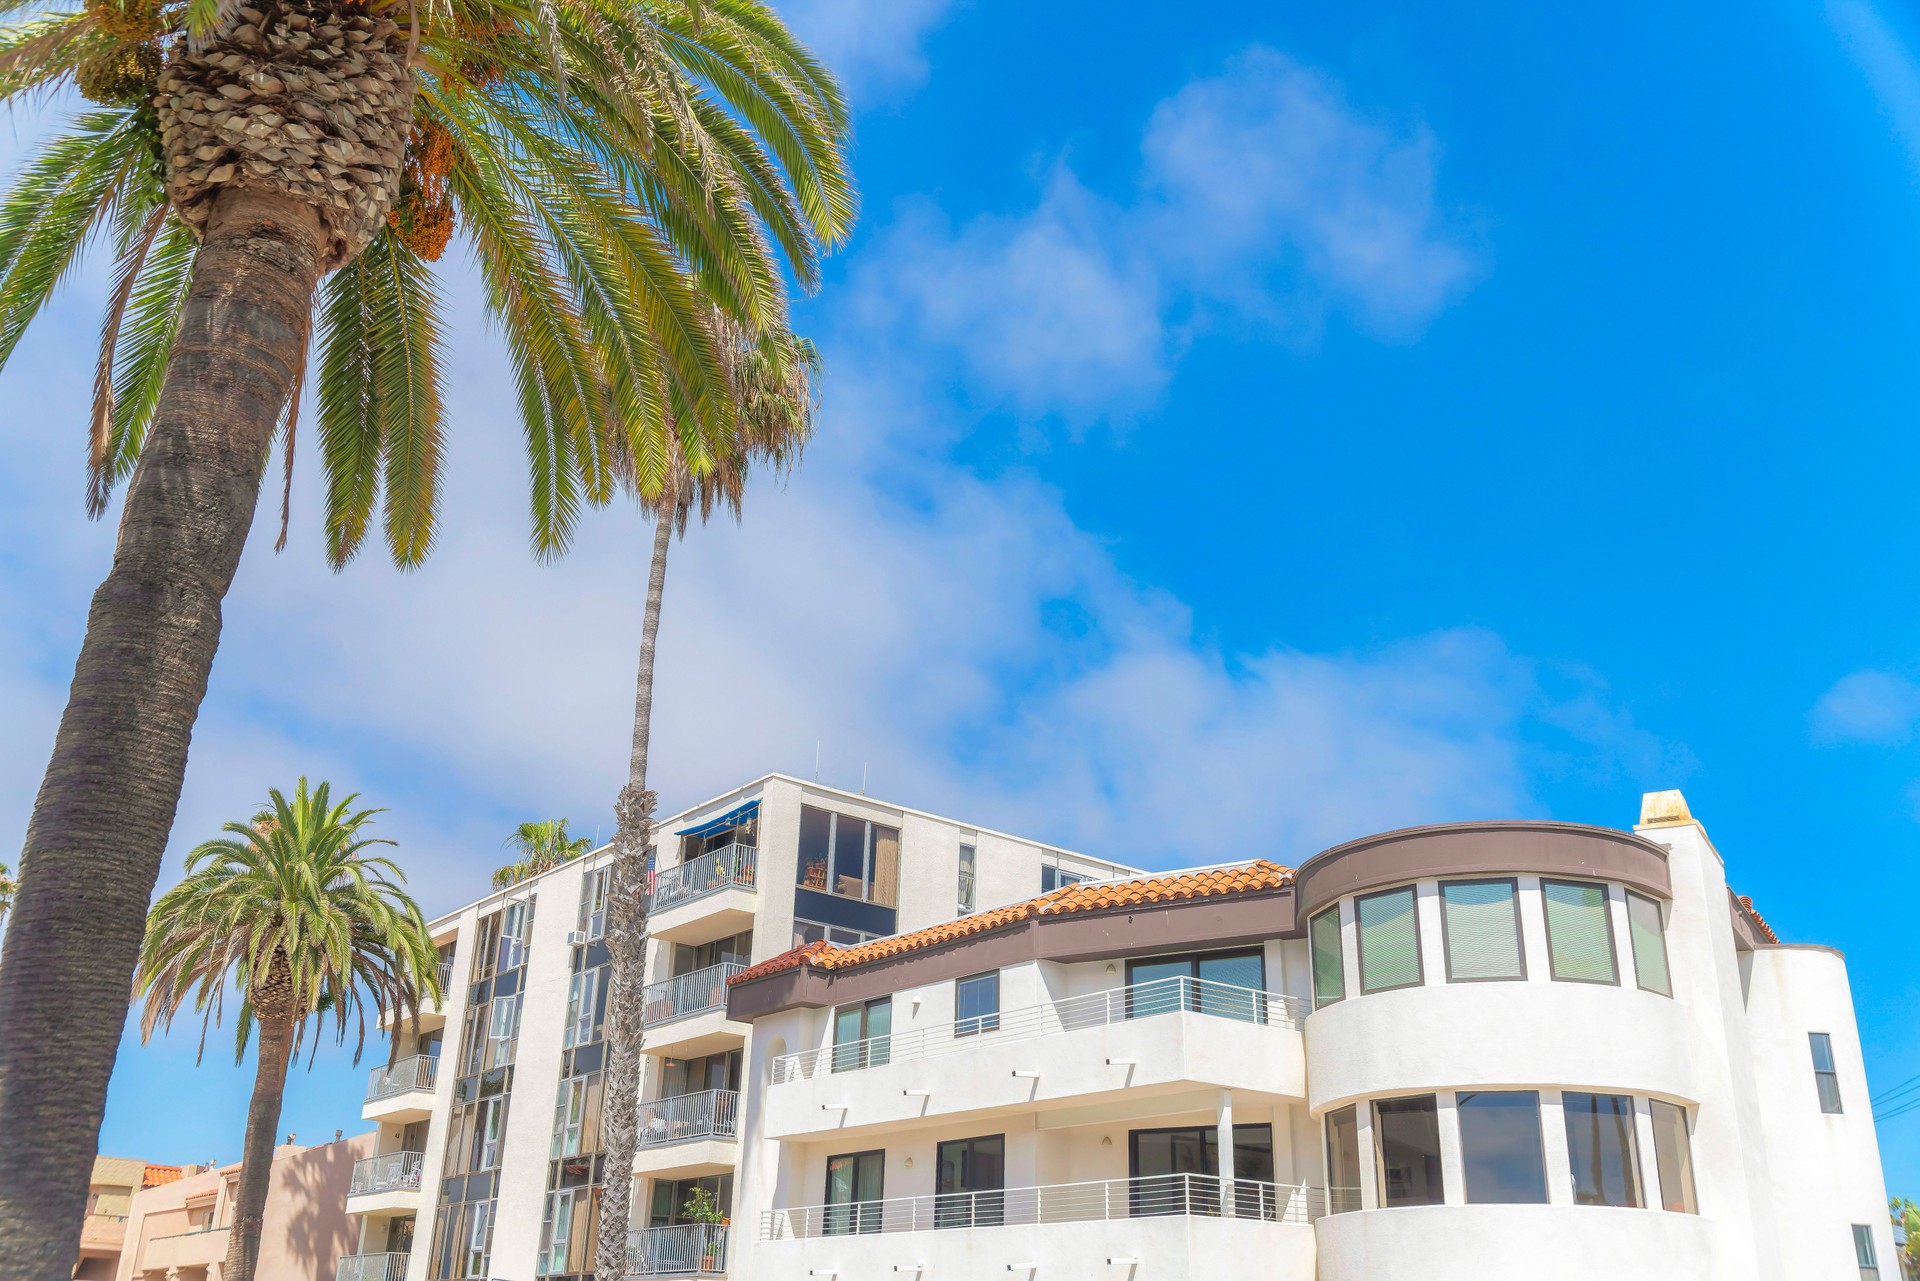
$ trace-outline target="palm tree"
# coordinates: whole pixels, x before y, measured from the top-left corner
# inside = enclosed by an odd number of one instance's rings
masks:
[[[11,910],[17,883],[12,876],[6,863],[0,863],[0,924],[3,924],[7,915]]]
[[[356,1062],[364,1045],[368,1007],[415,1019],[422,1000],[440,998],[436,952],[419,908],[398,884],[406,879],[391,859],[367,851],[394,843],[362,834],[378,810],[353,810],[357,794],[332,804],[327,782],[311,790],[301,777],[291,798],[271,789],[271,806],[249,823],[229,822],[226,837],[206,841],[188,853],[186,878],[159,898],[151,911],[135,983],[145,1002],[141,1024],[145,1041],[189,1004],[202,1015],[201,1051],[208,1031],[219,1023],[230,982],[240,995],[235,1062],[242,1060],[254,1021],[260,1025],[256,1078],[248,1115],[241,1173],[223,1279],[253,1281],[287,1069],[310,1031],[315,1047],[330,1016],[337,1041],[344,1041],[349,1019],[357,1023]]]
[[[606,1148],[596,1271],[601,1281],[624,1277],[633,1151],[637,1138],[647,927],[647,874],[651,864],[651,821],[658,798],[647,786],[651,706],[656,646],[669,544],[675,531],[684,536],[690,514],[697,509],[703,524],[718,505],[739,519],[748,474],[756,464],[784,472],[794,464],[812,431],[820,360],[812,343],[785,330],[752,334],[723,322],[715,326],[727,334],[726,359],[737,414],[731,439],[706,472],[698,472],[676,455],[667,486],[653,503],[654,535],[639,655],[629,779],[615,801],[617,825],[606,934],[610,957],[607,1027],[608,1063],[601,1129]]]
[[[496,870],[491,881],[495,889],[503,889],[518,882],[541,874],[582,855],[592,847],[592,839],[585,837],[570,837],[567,818],[522,822],[505,843],[520,853],[519,859]]]
[[[563,552],[584,505],[659,494],[674,455],[699,472],[732,431],[733,409],[712,315],[756,329],[785,325],[785,272],[812,289],[819,253],[847,235],[855,208],[845,157],[850,119],[837,83],[760,0],[459,0],[365,6],[350,0],[81,0],[0,30],[0,98],[46,95],[74,83],[95,104],[36,154],[0,208],[0,362],[87,246],[106,239],[118,257],[102,331],[91,430],[90,509],[103,512],[114,484],[129,480],[111,572],[94,597],[70,695],[19,859],[21,890],[0,958],[0,1133],[36,1135],[36,1142],[0,1144],[0,1276],[45,1276],[71,1264],[127,990],[221,629],[221,609],[254,517],[271,445],[290,457],[313,337],[327,554],[338,565],[355,556],[374,529],[400,566],[416,565],[432,546],[446,424],[442,394],[443,315],[433,265],[458,229],[480,271],[489,319],[503,337],[529,451],[535,553]]]

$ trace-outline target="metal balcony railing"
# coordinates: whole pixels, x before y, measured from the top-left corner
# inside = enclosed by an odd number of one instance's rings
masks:
[[[627,1273],[628,1277],[683,1276],[724,1276],[729,1228],[723,1224],[690,1223],[635,1230],[629,1233],[627,1252]]]
[[[366,1101],[371,1102],[418,1090],[433,1090],[437,1060],[434,1056],[418,1055],[400,1060],[391,1066],[375,1068],[371,1073]]]
[[[648,985],[643,991],[643,1020],[650,1026],[724,1007],[727,993],[727,980],[746,967],[741,963],[727,962]]]
[[[655,882],[652,910],[661,911],[732,887],[755,888],[758,848],[735,843],[682,864],[658,871]]]
[[[1172,977],[1043,1004],[1004,1011],[862,1041],[838,1044],[775,1058],[772,1067],[773,1084],[898,1062],[937,1057],[982,1045],[1025,1040],[1177,1012],[1192,1013],[1296,1030],[1311,1010],[1310,1003],[1299,998],[1188,977]]]
[[[1015,1226],[1173,1216],[1228,1217],[1305,1225],[1325,1214],[1325,1194],[1320,1188],[1238,1180],[1226,1181],[1212,1175],[1183,1174],[902,1198],[771,1210],[761,1213],[760,1239],[765,1241],[825,1236]]]
[[[711,1090],[656,1100],[640,1105],[638,1143],[641,1148],[656,1147],[704,1138],[736,1139],[739,1096],[735,1091]]]
[[[424,1153],[416,1151],[397,1151],[357,1161],[353,1168],[349,1191],[349,1196],[418,1190],[421,1182]]]
[[[443,993],[451,993],[453,974],[453,960],[449,958],[439,962],[437,969],[440,985]]]
[[[388,1252],[359,1255],[341,1256],[336,1273],[336,1281],[405,1281],[409,1255],[404,1253]]]

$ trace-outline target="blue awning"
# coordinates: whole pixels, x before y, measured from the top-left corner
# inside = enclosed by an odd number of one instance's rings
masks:
[[[711,820],[675,833],[680,836],[705,836],[741,825],[755,817],[760,805],[759,799],[755,799]]]

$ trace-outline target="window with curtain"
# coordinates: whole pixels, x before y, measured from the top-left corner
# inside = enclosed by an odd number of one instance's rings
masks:
[[[1344,964],[1339,909],[1336,904],[1317,914],[1310,920],[1309,933],[1315,1009],[1345,999]]]
[[[1378,1180],[1379,1203],[1382,1208],[1440,1204],[1444,1202],[1436,1095],[1407,1097],[1373,1102],[1374,1155]]]
[[[1465,1200],[1471,1204],[1544,1204],[1548,1200],[1538,1093],[1534,1091],[1460,1091],[1456,1100],[1465,1183]]]
[[[1360,1188],[1361,1177],[1356,1105],[1349,1105],[1327,1113],[1326,1122],[1328,1213],[1355,1211],[1361,1209]]]
[[[1816,1084],[1821,1111],[1828,1114],[1841,1114],[1843,1111],[1837,1078],[1837,1072],[1832,1051],[1830,1033],[1810,1033],[1809,1037],[1813,1061]]]
[[[966,1036],[999,1028],[999,972],[993,971],[987,973],[957,980],[955,986],[956,1022],[955,1035]]]
[[[1672,996],[1662,908],[1657,900],[1628,890],[1627,905],[1631,946],[1639,988],[1662,995]]]
[[[1607,890],[1603,884],[1547,880],[1542,883],[1552,978],[1563,981],[1617,984],[1618,980]]]
[[[1880,1275],[1877,1263],[1877,1256],[1872,1229],[1869,1225],[1852,1225],[1852,1232],[1860,1281],[1877,1281]]]
[[[829,1157],[826,1170],[826,1190],[823,1229],[826,1235],[879,1232],[881,1228],[882,1206],[878,1203],[884,1198],[884,1149]]]
[[[1355,901],[1358,930],[1360,979],[1363,994],[1421,984],[1422,976],[1415,892],[1412,886],[1358,897]]]
[[[1666,1211],[1698,1214],[1686,1109],[1662,1100],[1651,1100],[1651,1112],[1656,1164],[1662,1206]]]
[[[974,911],[976,902],[975,883],[976,846],[969,842],[960,844],[959,851],[957,901],[958,912],[964,915]]]
[[[1563,1110],[1575,1204],[1635,1208],[1641,1206],[1633,1099],[1628,1096],[1568,1092],[1563,1094]]]
[[[891,997],[837,1008],[834,1017],[834,1046],[832,1070],[837,1073],[890,1063]]]
[[[1509,879],[1445,882],[1440,887],[1444,944],[1449,982],[1521,979],[1525,977],[1516,881]]]

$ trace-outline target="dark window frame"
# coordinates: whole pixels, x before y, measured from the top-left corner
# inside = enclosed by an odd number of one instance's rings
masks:
[[[1453,1096],[1459,1140],[1463,1185],[1461,1192],[1464,1204],[1495,1205],[1549,1204],[1551,1200],[1545,1153],[1545,1124],[1539,1089],[1457,1090]],[[1474,1173],[1476,1162],[1470,1151],[1466,1118],[1473,1108],[1467,1100],[1480,1096],[1498,1096],[1525,1097],[1531,1100],[1533,1120],[1534,1155],[1538,1160],[1538,1197],[1533,1199],[1505,1200],[1475,1196]]]
[[[1000,1026],[1001,1004],[1000,972],[998,969],[954,979],[955,1021],[955,1037],[970,1036],[998,1030]],[[960,996],[963,985],[980,983],[991,979],[993,994],[993,1009],[988,1013],[961,1017],[960,1012]]]
[[[1572,1156],[1575,1143],[1574,1129],[1576,1114],[1566,1112],[1566,1101],[1569,1096],[1580,1096],[1598,1099],[1625,1099],[1628,1105],[1625,1114],[1625,1151],[1621,1164],[1621,1174],[1628,1184],[1626,1191],[1631,1200],[1625,1204],[1602,1201],[1579,1201],[1578,1184],[1574,1185],[1574,1205],[1595,1205],[1607,1208],[1645,1209],[1649,1206],[1638,1125],[1639,1114],[1637,1100],[1632,1095],[1600,1090],[1562,1091],[1562,1111],[1563,1127],[1566,1131],[1570,1178],[1577,1177],[1579,1166]]]
[[[869,1226],[869,1212],[854,1207],[881,1206],[885,1199],[885,1176],[886,1148],[828,1155],[823,1168],[823,1221],[824,1235],[854,1235],[878,1233],[881,1229],[883,1213],[877,1208],[870,1212],[871,1222]],[[857,1193],[859,1178],[857,1162],[869,1157],[877,1158],[880,1172],[879,1196],[868,1200],[857,1199],[844,1202],[833,1202],[833,1166],[836,1161],[856,1161],[853,1185]],[[846,1215],[849,1224],[836,1230],[832,1225],[833,1211],[845,1206],[851,1212]]]
[[[1415,882],[1354,896],[1356,939],[1360,992],[1362,996],[1425,986],[1424,940],[1420,919],[1418,886]],[[1360,917],[1360,906],[1363,902],[1405,894],[1410,896],[1412,905],[1410,915],[1413,927],[1413,950],[1416,967],[1416,976],[1412,981],[1375,987],[1367,983],[1366,938],[1365,929]]]
[[[1369,1100],[1376,1197],[1378,1206],[1383,1209],[1445,1204],[1447,1181],[1444,1156],[1440,1139],[1439,1098],[1436,1092],[1425,1092]],[[1433,1157],[1437,1171],[1438,1199],[1429,1201],[1408,1200],[1389,1202],[1387,1185],[1387,1166],[1384,1149],[1384,1128],[1381,1123],[1381,1105],[1422,1101],[1429,1103],[1433,1121],[1435,1143]]]
[[[1612,910],[1612,886],[1607,882],[1584,879],[1556,877],[1543,877],[1540,881],[1541,908],[1548,950],[1549,976],[1552,981],[1578,983],[1594,986],[1623,987],[1618,944]],[[1547,898],[1547,890],[1550,885],[1565,885],[1600,888],[1603,894],[1603,914],[1613,977],[1609,979],[1595,979],[1563,977],[1558,973],[1551,921],[1552,915]]]
[[[1344,953],[1344,935],[1340,904],[1337,902],[1308,918],[1309,974],[1315,1010],[1349,999]],[[1313,939],[1313,931],[1316,924],[1329,917],[1333,918],[1335,946],[1333,954],[1338,965],[1340,994],[1323,1000],[1320,995],[1318,982],[1313,965],[1315,957]]]
[[[1872,1225],[1855,1224],[1851,1225],[1857,1264],[1861,1281],[1876,1281],[1881,1275],[1877,1258],[1877,1247],[1874,1241]]]
[[[1628,889],[1626,890],[1629,950],[1634,958],[1636,986],[1639,990],[1671,998],[1673,985],[1671,955],[1667,942],[1667,922],[1665,906],[1659,899]],[[1667,991],[1648,986],[1642,979],[1639,954],[1634,944],[1632,909],[1634,899],[1652,905],[1660,923],[1658,936],[1663,967],[1667,978]]]
[[[1808,1032],[1809,1044],[1813,1062],[1816,1091],[1823,1115],[1844,1115],[1844,1107],[1838,1081],[1837,1062],[1833,1054],[1831,1034],[1826,1032]],[[1824,1050],[1827,1067],[1821,1068],[1822,1050]]]
[[[1698,1181],[1694,1174],[1691,1147],[1692,1117],[1686,1106],[1653,1097],[1649,1102],[1649,1113],[1652,1124],[1655,1173],[1660,1207],[1670,1213],[1700,1214],[1698,1198]],[[1668,1132],[1662,1126],[1660,1119],[1661,1109],[1670,1109],[1678,1115],[1678,1133],[1684,1148],[1684,1160],[1677,1163],[1677,1173],[1685,1182],[1679,1208],[1675,1209],[1673,1203],[1676,1199],[1668,1194],[1666,1163],[1662,1158],[1662,1135]]]
[[[1437,891],[1442,931],[1443,962],[1447,983],[1524,982],[1529,976],[1527,952],[1520,903],[1521,892],[1518,877],[1480,877],[1443,880],[1438,883]],[[1462,978],[1454,976],[1447,914],[1446,891],[1449,886],[1503,884],[1511,888],[1515,939],[1520,973],[1516,976],[1491,976],[1476,978]],[[1416,926],[1417,922],[1417,901],[1416,897]]]

